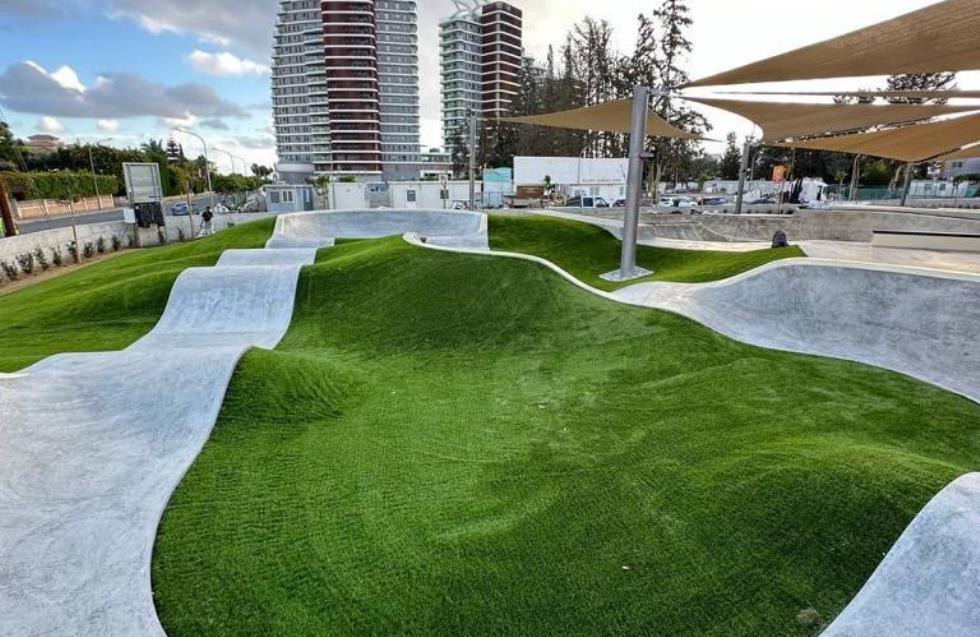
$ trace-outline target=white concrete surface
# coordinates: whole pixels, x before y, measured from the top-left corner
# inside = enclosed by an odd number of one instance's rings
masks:
[[[406,233],[417,233],[424,237],[429,244],[438,245],[489,249],[489,239],[486,215],[472,212],[436,210],[350,210],[333,212],[316,212],[283,216],[278,219],[275,232],[266,246],[272,248],[309,247],[328,247],[334,245],[336,239],[360,239],[402,235]]]
[[[946,488],[920,513],[894,546],[862,590],[824,633],[822,637],[976,637],[980,632],[980,498],[980,474],[974,473],[961,478]]]
[[[959,275],[903,267],[805,259],[793,259],[775,262],[729,280],[706,284],[643,283],[617,291],[614,296],[624,302],[671,311],[688,317],[738,341],[769,348],[856,361],[903,373],[958,393],[980,402],[980,275]]]
[[[879,247],[869,243],[829,241],[803,241],[798,244],[809,257],[827,260],[839,260],[871,264],[907,266],[955,273],[980,274],[980,254],[965,252],[957,252]]]
[[[226,252],[216,268],[186,270],[175,284],[165,313],[152,332],[123,352],[60,355],[45,360],[20,373],[0,376],[0,636],[96,635],[139,636],[164,634],[155,614],[150,578],[152,548],[160,519],[169,498],[207,440],[217,418],[229,381],[240,356],[251,346],[274,347],[289,327],[300,266],[314,261],[315,250],[275,251],[250,250]]]

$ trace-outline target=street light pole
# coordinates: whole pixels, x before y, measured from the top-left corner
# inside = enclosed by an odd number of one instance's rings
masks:
[[[743,148],[740,169],[738,187],[735,206],[735,214],[740,215],[742,212],[744,202],[745,184],[750,168],[750,155],[752,151],[752,145],[750,140],[746,139]]]
[[[188,130],[176,127],[173,130],[193,136],[200,140],[203,146],[206,163],[206,168],[207,184],[210,195],[210,205],[213,209],[215,205],[214,193],[211,179],[210,168],[210,163],[207,143],[205,139],[198,134]]]
[[[88,146],[88,152],[90,160],[90,165],[93,177],[94,186],[99,208],[101,211],[101,195],[99,189],[98,179],[95,168],[93,150],[93,145],[91,142]],[[103,143],[111,140],[111,138],[104,138],[93,143],[96,145],[100,145]]]
[[[469,207],[471,211],[476,209],[476,147],[477,149],[476,140],[478,124],[478,116],[475,110],[471,110],[469,122]]]

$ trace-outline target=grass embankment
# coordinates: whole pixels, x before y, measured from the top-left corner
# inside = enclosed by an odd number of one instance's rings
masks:
[[[742,346],[674,315],[616,305],[588,294],[528,262],[431,252],[387,238],[328,249],[301,276],[293,325],[277,352],[250,352],[237,371],[214,435],[175,495],[162,523],[153,563],[154,599],[169,635],[710,635],[714,636],[813,635],[850,600],[919,509],[949,481],[980,464],[977,405],[906,377],[858,365]]]
[[[173,284],[180,273],[187,268],[214,265],[223,251],[232,248],[261,248],[272,232],[274,220],[263,220],[232,228],[215,235],[192,242],[136,251],[46,281],[42,281],[0,298],[0,373],[17,371],[50,355],[65,352],[109,351],[123,349],[148,332],[155,324],[164,310]]]
[[[618,270],[620,266],[621,242],[604,229],[586,223],[545,217],[511,217],[492,215],[490,219],[490,237],[492,250],[521,253],[541,257],[552,262],[586,283],[599,289],[610,291],[645,281],[663,281],[685,283],[700,283],[725,279],[781,259],[807,256],[799,247],[742,252],[691,251],[638,245],[637,260],[638,266],[654,271],[653,275],[623,283],[614,283],[601,279],[600,275]]]

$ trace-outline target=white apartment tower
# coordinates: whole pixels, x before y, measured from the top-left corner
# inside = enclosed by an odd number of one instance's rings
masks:
[[[363,180],[397,180],[418,178],[421,167],[419,139],[419,103],[417,9],[415,0],[280,0],[272,68],[273,111],[281,178],[299,182],[315,175],[350,176]]]
[[[440,22],[440,31],[443,134],[445,148],[450,148],[456,131],[465,131],[468,114],[474,112],[493,118],[507,113],[519,86],[519,75],[523,59],[523,14],[521,10],[505,2],[489,2],[485,0],[470,0],[471,6]],[[467,2],[456,2],[458,7]]]

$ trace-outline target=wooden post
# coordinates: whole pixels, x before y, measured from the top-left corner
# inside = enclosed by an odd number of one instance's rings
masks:
[[[5,237],[17,236],[17,227],[15,226],[12,212],[3,181],[0,179],[0,218],[3,224]]]

